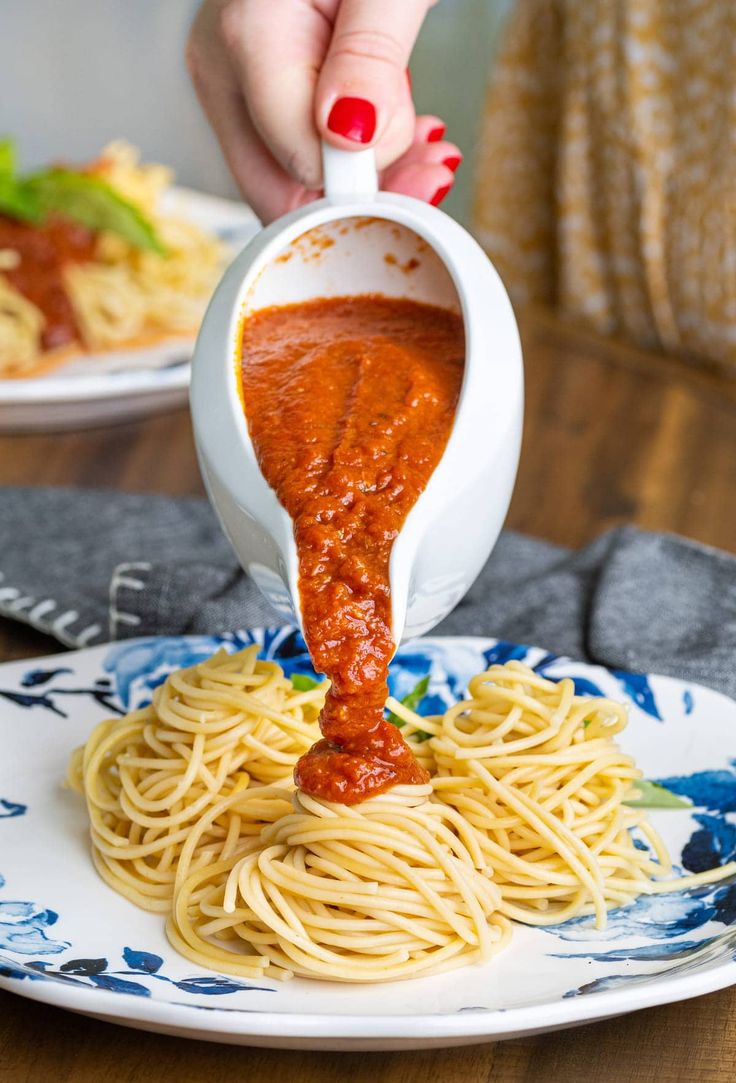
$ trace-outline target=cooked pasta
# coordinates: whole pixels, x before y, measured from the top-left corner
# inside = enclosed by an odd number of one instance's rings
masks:
[[[576,695],[572,680],[551,681],[517,662],[494,667],[470,680],[469,697],[438,717],[421,717],[393,699],[388,704],[432,779],[428,784],[400,786],[358,804],[343,805],[308,796],[292,787],[292,767],[318,735],[317,718],[328,682],[299,692],[275,663],[258,661],[256,646],[230,656],[221,650],[214,658],[170,675],[155,692],[151,706],[98,726],[70,764],[70,780],[87,798],[96,868],[112,887],[142,907],[167,913],[167,933],[174,947],[198,964],[245,977],[307,977],[356,983],[411,978],[490,959],[509,939],[513,921],[547,926],[590,913],[602,929],[608,911],[646,893],[698,886],[736,873],[735,863],[696,876],[673,878],[666,849],[641,810],[626,805],[642,773],[613,740],[626,724],[626,709],[609,699]]]
[[[572,679],[547,680],[517,661],[493,667],[469,681],[469,698],[453,706],[440,719],[421,718],[394,701],[389,704],[411,730],[430,731],[436,771],[432,781],[435,799],[457,810],[474,831],[486,865],[501,893],[500,911],[512,919],[532,925],[553,925],[582,914],[594,913],[596,928],[605,928],[607,909],[628,903],[641,894],[679,889],[736,872],[736,866],[695,877],[660,879],[672,872],[665,845],[648,822],[645,810],[626,805],[643,773],[613,739],[627,724],[626,708],[608,698],[577,696]]]
[[[141,208],[156,226],[157,233],[166,248],[166,256],[136,248],[114,233],[103,233],[98,237],[95,262],[71,264],[66,268],[65,279],[87,346],[93,349],[112,348],[137,339],[146,334],[185,333],[195,330],[223,267],[223,247],[218,241],[187,220],[162,212],[161,202],[172,181],[171,171],[158,164],[141,164],[136,149],[118,140],[104,149],[97,170],[116,191]]]
[[[38,356],[43,318],[37,307],[9,284],[2,274],[2,269],[10,269],[14,266],[13,259],[15,253],[8,249],[0,249],[0,373],[14,369],[25,369],[33,365]]]
[[[192,335],[197,329],[205,307],[223,269],[226,253],[220,241],[188,220],[166,209],[165,197],[173,179],[170,171],[161,165],[140,163],[138,151],[123,141],[111,143],[84,173],[101,179],[148,219],[164,251],[144,250],[115,232],[101,231],[93,235],[91,249],[73,258],[59,257],[53,269],[46,253],[42,272],[46,277],[54,269],[58,278],[53,287],[57,295],[64,293],[71,308],[63,349],[43,342],[52,316],[41,309],[39,298],[48,294],[33,284],[35,247],[13,249],[13,237],[27,237],[33,226],[15,227],[5,248],[0,237],[0,376],[26,376],[39,366],[68,357],[75,348],[95,351],[150,344],[165,336]],[[23,273],[19,280],[9,273],[17,270],[20,263]],[[23,296],[24,284],[31,283],[31,295]]]
[[[442,971],[466,963],[486,961],[504,944],[511,930],[508,921],[498,913],[499,892],[483,868],[477,844],[450,809],[429,800],[432,786],[403,786],[355,806],[336,805],[295,793],[293,810],[262,829],[259,844],[241,855],[192,873],[182,859],[168,935],[186,956],[235,974],[253,976],[252,956],[243,961],[232,949],[233,939],[264,955],[264,972],[284,978],[294,974],[350,982],[400,979]]]
[[[189,669],[174,672],[154,692],[152,704],[122,718],[101,723],[71,759],[69,783],[85,795],[90,820],[94,860],[100,874],[110,885],[147,910],[169,910],[179,856],[191,832],[222,798],[244,790],[253,783],[279,782],[289,786],[296,759],[318,738],[317,716],[324,697],[324,687],[298,693],[275,663],[258,660],[255,645],[230,656],[223,649],[211,659]],[[238,834],[238,817],[226,809],[209,823],[193,863],[194,869],[213,860],[227,840]]]

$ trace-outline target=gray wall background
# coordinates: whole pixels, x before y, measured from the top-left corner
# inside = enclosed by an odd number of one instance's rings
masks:
[[[235,194],[216,143],[203,118],[187,78],[182,59],[184,43],[197,2],[191,0],[0,0],[0,133],[16,136],[23,165],[33,166],[54,158],[81,159],[92,156],[108,140],[122,135],[141,147],[146,157],[172,165],[181,183],[224,195]],[[480,103],[506,12],[513,0],[443,0],[429,14],[411,61],[417,109],[441,115],[448,123],[448,136],[461,146],[465,159],[444,209],[465,219],[469,201],[473,150]]]

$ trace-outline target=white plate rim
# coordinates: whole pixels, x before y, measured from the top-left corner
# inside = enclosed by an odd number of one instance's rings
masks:
[[[188,361],[171,368],[157,369],[143,369],[63,379],[57,378],[0,381],[0,395],[4,405],[39,403],[46,404],[108,398],[113,398],[121,394],[131,395],[146,394],[153,390],[187,388],[189,383],[190,365]],[[181,345],[184,351],[191,350],[195,339],[191,337],[171,341]]]
[[[726,961],[711,970],[693,976],[681,975],[662,983],[604,991],[587,998],[572,998],[549,1004],[499,1010],[442,1014],[390,1015],[341,1015],[235,1010],[147,1000],[129,994],[88,989],[47,982],[19,983],[13,979],[0,977],[0,988],[41,1002],[114,1021],[118,1017],[145,1027],[150,1022],[185,1029],[195,1038],[206,1032],[211,1037],[219,1033],[246,1038],[250,1037],[341,1040],[448,1039],[510,1040],[520,1035],[578,1025],[712,993],[736,983],[736,966]]]

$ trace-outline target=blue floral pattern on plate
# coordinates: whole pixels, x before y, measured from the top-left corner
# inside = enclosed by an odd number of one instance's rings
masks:
[[[176,980],[161,972],[164,962],[162,957],[153,953],[125,947],[121,955],[126,969],[110,969],[107,958],[84,959],[80,958],[69,959],[55,969],[46,961],[36,960],[20,965],[4,961],[0,954],[0,976],[21,980],[55,980],[78,986],[97,988],[144,997],[151,997],[150,982],[155,981],[165,982],[181,991],[192,994],[214,996],[242,992],[272,992],[273,990],[240,981],[234,978],[215,974],[208,974]]]

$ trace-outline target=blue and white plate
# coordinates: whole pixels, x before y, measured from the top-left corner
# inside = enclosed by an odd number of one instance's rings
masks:
[[[56,431],[125,421],[185,404],[187,397],[194,335],[165,338],[152,345],[76,355],[46,373],[24,379],[0,379],[0,431],[13,432],[34,431]],[[245,204],[184,188],[177,187],[166,193],[164,205],[168,211],[188,220],[219,237],[232,257],[240,251],[260,227],[254,212]]]
[[[608,930],[597,934],[588,918],[546,930],[516,926],[511,946],[488,964],[433,977],[367,987],[295,979],[291,982],[243,981],[199,969],[168,946],[161,916],[143,912],[113,892],[97,875],[89,858],[86,815],[81,799],[62,785],[69,754],[101,719],[143,704],[169,671],[207,657],[222,642],[230,649],[257,642],[289,672],[312,672],[303,641],[292,629],[277,629],[224,636],[139,639],[0,668],[0,986],[24,996],[135,1027],[234,1043],[322,1049],[388,1049],[466,1044],[554,1029],[702,994],[736,983],[736,884],[726,883],[675,894],[647,897],[610,915]],[[682,870],[700,871],[736,857],[736,703],[713,691],[668,678],[605,670],[502,641],[468,638],[425,638],[402,646],[391,669],[392,692],[401,698],[428,672],[431,682],[419,711],[434,714],[462,696],[469,677],[493,662],[519,657],[549,678],[574,677],[582,693],[602,693],[630,704],[631,722],[620,741],[649,777],[692,801],[693,808],[652,811],[652,819]]]

